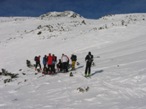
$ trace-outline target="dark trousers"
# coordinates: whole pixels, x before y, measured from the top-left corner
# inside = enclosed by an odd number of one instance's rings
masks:
[[[85,75],[88,73],[89,75],[91,72],[91,62],[87,62],[86,64]]]
[[[47,68],[46,65],[47,64],[44,64],[44,68]]]
[[[62,71],[62,64],[60,63],[57,64],[57,69],[58,71]]]
[[[52,69],[52,65],[48,65],[48,70],[51,74],[53,70]]]
[[[64,71],[64,72],[68,72],[68,62],[64,62],[62,63],[62,67]]]
[[[55,66],[55,64],[52,64],[52,72],[55,73],[56,73]]]
[[[39,66],[41,70],[41,66],[40,62],[36,62],[35,68],[37,69],[38,65]]]

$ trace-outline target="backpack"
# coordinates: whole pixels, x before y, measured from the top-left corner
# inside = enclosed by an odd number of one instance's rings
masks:
[[[77,56],[76,55],[72,55],[71,60],[73,61],[77,61]]]
[[[77,56],[75,54],[74,57],[75,61],[77,61]]]
[[[34,61],[37,61],[37,56],[35,56]]]

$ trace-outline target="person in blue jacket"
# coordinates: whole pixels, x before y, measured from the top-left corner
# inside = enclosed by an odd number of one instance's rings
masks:
[[[47,56],[46,54],[43,58],[43,63],[45,70],[46,68],[47,60]]]

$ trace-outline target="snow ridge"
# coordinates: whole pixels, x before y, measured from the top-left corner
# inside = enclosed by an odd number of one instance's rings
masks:
[[[54,18],[58,17],[56,18],[60,17],[64,17],[77,18],[82,17],[80,15],[72,11],[66,11],[62,12],[50,12],[46,14],[44,14],[40,16],[42,19],[45,18],[51,18],[54,17],[52,18],[56,17]]]

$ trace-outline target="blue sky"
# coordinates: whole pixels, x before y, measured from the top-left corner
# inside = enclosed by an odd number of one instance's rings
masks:
[[[0,0],[0,16],[39,16],[48,12],[57,11],[61,12],[62,11],[70,10],[75,12],[86,18],[89,18],[94,19],[107,15],[112,14],[116,14],[135,13],[146,13],[146,0]]]

